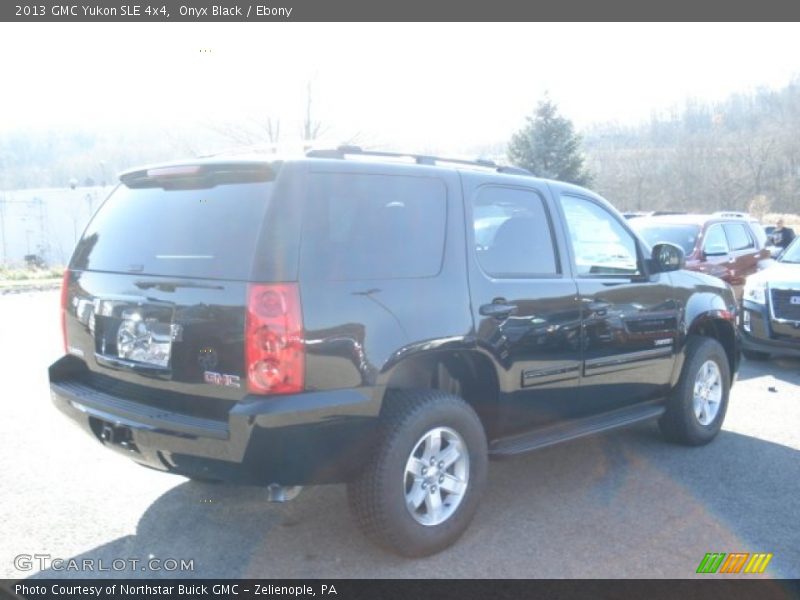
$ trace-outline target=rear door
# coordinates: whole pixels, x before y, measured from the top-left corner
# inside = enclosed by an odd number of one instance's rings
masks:
[[[515,178],[505,183],[487,183],[469,173],[464,173],[471,299],[478,345],[497,365],[502,407],[500,426],[506,434],[570,417],[575,411],[578,394],[581,344],[579,307],[575,283],[564,268],[547,187],[533,181],[521,183]]]

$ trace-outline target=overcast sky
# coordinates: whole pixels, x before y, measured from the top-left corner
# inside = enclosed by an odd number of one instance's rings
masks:
[[[190,125],[263,114],[282,118],[287,127],[302,118],[306,81],[313,79],[316,118],[335,126],[335,135],[346,136],[358,132],[374,143],[454,146],[506,140],[546,90],[578,126],[604,121],[634,122],[694,98],[713,101],[760,86],[781,87],[800,74],[800,26],[793,24],[431,24],[98,23],[94,24],[4,23],[0,25],[1,56],[0,133],[18,127],[96,128],[106,124],[177,123]]]

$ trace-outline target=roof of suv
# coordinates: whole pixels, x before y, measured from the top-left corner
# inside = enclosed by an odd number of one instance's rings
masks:
[[[233,152],[164,162],[128,169],[119,175],[120,180],[127,185],[148,185],[148,180],[159,179],[177,179],[220,174],[223,180],[229,176],[234,180],[242,174],[262,181],[274,178],[282,163],[326,164],[326,169],[338,163],[350,169],[355,163],[367,167],[384,166],[396,170],[425,170],[464,171],[489,177],[500,177],[517,179],[546,185],[555,185],[561,190],[574,192],[603,202],[613,209],[613,206],[590,189],[570,183],[538,177],[526,169],[508,165],[501,165],[486,159],[473,160],[404,153],[364,150],[353,146],[341,146],[335,149],[307,151],[303,154],[294,153],[280,154],[263,151]]]
[[[192,175],[191,168],[206,169],[216,167],[251,167],[269,166],[282,162],[291,162],[326,160],[340,160],[351,158],[361,162],[433,167],[449,169],[465,169],[531,177],[535,177],[532,173],[522,168],[506,165],[500,165],[491,160],[483,159],[473,160],[406,153],[364,150],[356,146],[341,146],[334,149],[310,150],[304,154],[294,154],[284,155],[260,152],[230,153],[158,163],[129,169],[120,174],[120,179],[124,181],[136,178],[149,176],[152,171],[162,170],[166,173],[172,170],[177,174]]]

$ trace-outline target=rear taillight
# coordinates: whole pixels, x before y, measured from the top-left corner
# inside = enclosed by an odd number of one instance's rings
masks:
[[[69,275],[69,271],[67,268],[64,272],[62,280],[60,306],[60,317],[64,352],[67,353],[68,342],[67,338],[66,319],[66,314],[68,294]]]
[[[245,357],[249,391],[258,394],[281,394],[298,392],[304,390],[305,360],[304,336],[299,291],[297,284],[254,284],[249,287],[245,332]]]

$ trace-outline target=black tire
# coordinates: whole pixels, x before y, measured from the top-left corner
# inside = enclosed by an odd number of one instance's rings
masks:
[[[758,361],[764,361],[770,359],[770,354],[765,352],[757,351],[746,349],[742,349],[742,353],[747,360]]]
[[[721,428],[727,409],[731,380],[729,362],[724,349],[716,339],[699,336],[689,336],[686,346],[686,357],[679,381],[667,403],[667,410],[659,421],[660,430],[666,439],[671,442],[689,446],[698,446],[707,444],[715,438]],[[721,397],[715,417],[708,424],[702,424],[694,408],[694,391],[696,379],[707,361],[713,361],[718,368],[721,391]]]
[[[435,390],[404,390],[390,392],[385,399],[385,406],[374,454],[357,479],[348,485],[348,497],[354,517],[367,537],[386,549],[407,557],[421,557],[440,551],[454,543],[467,528],[476,511],[485,485],[488,466],[488,451],[485,433],[476,412],[458,396]],[[464,471],[468,473],[466,489],[451,515],[441,523],[429,525],[421,524],[406,505],[406,495],[410,483],[418,480],[407,477],[406,466],[412,453],[426,434],[440,427],[456,432],[466,448],[468,464]],[[443,487],[439,491],[442,498],[451,499]],[[421,501],[418,511],[426,511],[427,502]]]

